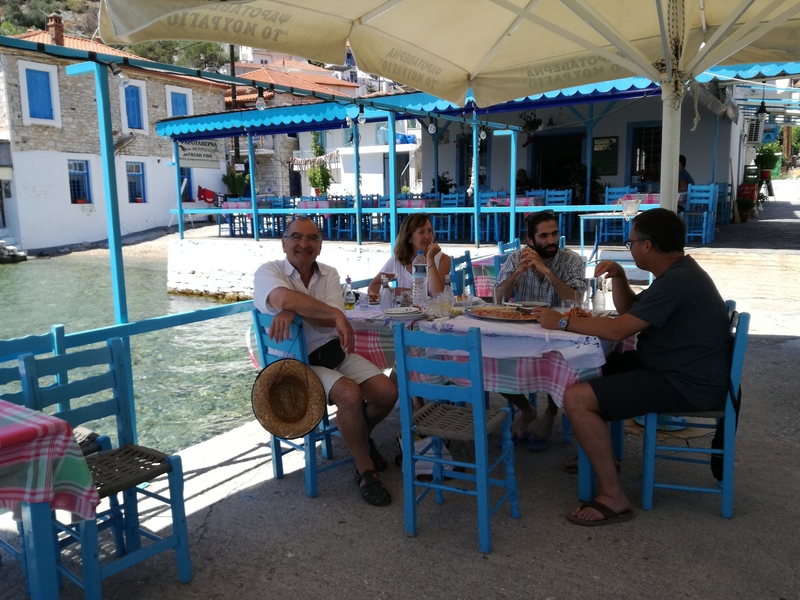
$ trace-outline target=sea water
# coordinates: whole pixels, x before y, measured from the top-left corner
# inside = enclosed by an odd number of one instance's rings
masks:
[[[171,453],[229,430],[252,419],[249,391],[257,374],[248,354],[246,336],[251,320],[249,312],[130,337],[139,443]],[[64,324],[67,334],[114,324],[113,298],[108,256],[74,253],[69,255],[0,266],[0,339],[47,333],[53,324]],[[167,294],[167,262],[165,258],[126,257],[124,261],[129,321],[205,308],[217,304],[211,300]]]

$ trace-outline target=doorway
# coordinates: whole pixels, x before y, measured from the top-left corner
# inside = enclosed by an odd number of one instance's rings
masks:
[[[400,194],[403,187],[409,187],[409,169],[410,165],[409,152],[396,153],[396,162],[395,166],[397,181],[397,193]],[[384,157],[384,185],[383,196],[390,196],[389,175],[389,153],[383,155]]]
[[[563,189],[570,186],[570,173],[575,165],[583,163],[583,143],[586,136],[579,134],[571,134],[567,135],[545,135],[535,137],[532,165],[534,187],[541,189]]]

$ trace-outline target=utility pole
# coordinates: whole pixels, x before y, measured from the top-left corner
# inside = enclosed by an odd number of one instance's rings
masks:
[[[230,75],[236,77],[235,66],[234,45],[230,44],[229,45]],[[238,163],[240,159],[239,136],[234,136],[233,140],[234,148],[234,163]],[[237,98],[236,83],[231,83],[231,106],[234,111],[237,109]]]

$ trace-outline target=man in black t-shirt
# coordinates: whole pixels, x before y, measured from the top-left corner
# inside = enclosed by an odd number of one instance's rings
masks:
[[[685,226],[677,215],[665,209],[651,209],[637,216],[633,221],[628,245],[638,268],[652,272],[657,277],[648,289],[636,295],[630,287],[623,268],[610,260],[597,264],[595,275],[613,279],[613,297],[619,318],[569,318],[549,309],[533,309],[544,328],[564,330],[619,341],[639,332],[638,351],[609,356],[602,378],[576,384],[567,389],[564,398],[564,409],[597,474],[598,494],[592,502],[585,503],[566,516],[570,521],[583,525],[616,522],[633,518],[633,513],[619,483],[607,421],[625,419],[653,412],[694,412],[715,409],[724,402],[730,367],[731,340],[727,308],[711,279],[692,258],[684,254]]]

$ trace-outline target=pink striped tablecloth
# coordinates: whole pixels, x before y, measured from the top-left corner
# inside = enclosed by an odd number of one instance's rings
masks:
[[[635,193],[631,194],[626,194],[619,198],[618,202],[626,201],[631,200],[638,200],[640,204],[660,204],[660,194],[658,193],[640,194]]]
[[[302,209],[323,209],[330,208],[330,201],[326,200],[302,200],[297,203],[297,208]],[[329,218],[331,214],[323,214],[324,218]]]
[[[67,422],[40,412],[0,400],[0,508],[13,510],[17,516],[20,502],[38,503],[49,502],[52,509],[61,509],[69,511],[84,519],[95,518],[95,508],[100,501],[86,462]]]
[[[422,208],[427,207],[426,200],[421,198],[419,199],[407,199],[397,200],[396,203],[398,208]]]
[[[534,196],[532,197],[518,197],[516,200],[516,206],[545,206],[545,197]],[[492,198],[487,201],[487,204],[498,206],[510,207],[510,198],[506,197],[501,198]]]
[[[472,261],[474,279],[475,281],[475,291],[474,295],[486,298],[491,298],[493,293],[493,288],[496,282],[496,276],[494,262],[494,256],[480,258]]]

